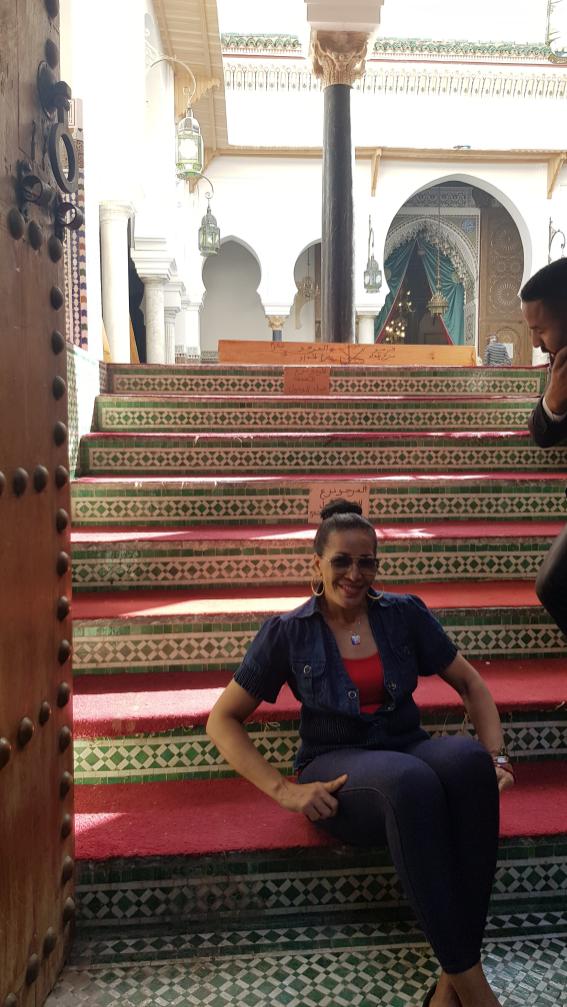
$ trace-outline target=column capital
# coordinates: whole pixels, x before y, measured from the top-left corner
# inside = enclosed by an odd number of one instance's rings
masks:
[[[278,331],[282,329],[288,316],[286,315],[266,315],[267,322],[272,331]]]
[[[164,289],[167,281],[167,277],[155,273],[147,274],[140,272],[140,277],[143,281],[145,287],[151,286],[152,287],[160,287]]]
[[[134,216],[135,211],[134,204],[125,202],[108,201],[100,203],[99,209],[99,218],[101,223],[113,220],[127,220]]]
[[[370,35],[363,32],[321,31],[312,31],[311,42],[311,55],[313,72],[316,77],[322,80],[323,88],[337,84],[352,86],[354,82],[364,74],[368,43]]]
[[[131,251],[131,256],[140,277],[145,282],[152,277],[156,277],[165,282],[170,281],[177,273],[175,260],[168,248],[167,240],[163,238],[145,237],[136,236],[134,246]]]

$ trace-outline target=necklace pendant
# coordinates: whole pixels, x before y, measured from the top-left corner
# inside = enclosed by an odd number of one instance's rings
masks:
[[[353,646],[357,646],[360,645],[361,641],[361,637],[359,633],[353,633],[351,636],[351,642]]]

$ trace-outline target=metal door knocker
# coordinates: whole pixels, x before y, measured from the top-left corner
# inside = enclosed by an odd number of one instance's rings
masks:
[[[61,121],[51,126],[48,139],[48,151],[52,170],[57,184],[62,191],[68,194],[74,193],[78,185],[78,163],[73,138],[66,124]],[[66,155],[66,163],[62,156],[62,145],[65,149]]]
[[[61,240],[63,239],[64,229],[75,231],[80,229],[84,222],[84,215],[82,209],[70,202],[61,200],[58,196],[55,218],[55,235]]]

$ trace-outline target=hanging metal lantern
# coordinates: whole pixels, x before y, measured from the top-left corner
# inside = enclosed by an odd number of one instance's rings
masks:
[[[444,296],[442,292],[438,287],[431,298],[428,304],[428,311],[433,316],[443,316],[448,309],[448,301]]]
[[[212,215],[210,204],[210,196],[207,195],[208,204],[206,214],[202,219],[201,226],[199,230],[198,242],[199,250],[203,256],[207,257],[218,253],[220,249],[220,228],[218,227],[216,218]]]
[[[438,232],[437,253],[436,276],[436,288],[428,304],[428,311],[433,317],[444,315],[448,309],[449,305],[448,301],[443,294],[440,279],[440,256],[441,234],[441,191],[438,187]]]
[[[374,255],[374,234],[371,222],[371,218],[369,215],[368,257],[367,266],[364,273],[364,286],[366,291],[370,293],[376,293],[380,291],[382,284],[382,274]]]
[[[202,174],[204,163],[204,143],[199,124],[192,114],[192,109],[188,107],[185,117],[178,123],[176,138],[176,162],[177,178],[182,179],[188,179]]]

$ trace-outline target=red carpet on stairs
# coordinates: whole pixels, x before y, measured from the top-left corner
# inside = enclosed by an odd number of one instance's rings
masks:
[[[301,525],[297,526],[207,526],[176,529],[177,528],[129,527],[110,527],[74,528],[71,534],[72,543],[77,546],[92,542],[98,545],[135,542],[142,539],[154,543],[185,542],[189,544],[195,542],[239,542],[243,540],[259,542],[294,541],[312,541],[316,530],[314,526]],[[433,524],[403,525],[388,527],[375,525],[378,541],[413,540],[430,540],[435,541],[447,539],[477,540],[484,538],[555,537],[564,527],[564,522],[462,522],[440,522]]]
[[[149,618],[218,615],[249,615],[253,613],[260,616],[291,610],[307,600],[309,590],[292,586],[264,587],[243,587],[190,591],[135,591],[107,593],[80,593],[73,597],[73,618],[78,619],[116,619],[134,617]],[[394,593],[418,595],[431,608],[450,608],[531,607],[540,605],[531,581],[484,582],[458,581],[421,584],[394,585],[391,589]]]
[[[302,816],[286,811],[247,782],[239,779],[220,780],[156,783],[86,786],[76,787],[76,855],[79,860],[103,860],[115,857],[140,857],[208,854],[233,851],[256,851],[332,845],[330,841]],[[517,787],[501,796],[501,837],[550,836],[564,833],[567,814],[566,762],[549,761],[542,763],[517,766]]]
[[[165,674],[129,674],[78,677],[75,682],[74,713],[75,734],[77,738],[118,737],[128,734],[156,733],[204,724],[214,703],[232,676],[229,671],[195,673],[171,672]],[[544,659],[527,661],[501,660],[490,662],[474,662],[487,684],[501,711],[540,709],[552,710],[567,702],[567,659]],[[462,702],[458,694],[439,678],[421,678],[415,696],[422,710],[430,713],[462,710]],[[298,719],[300,706],[286,685],[274,704],[262,703],[250,719],[256,722]]]

